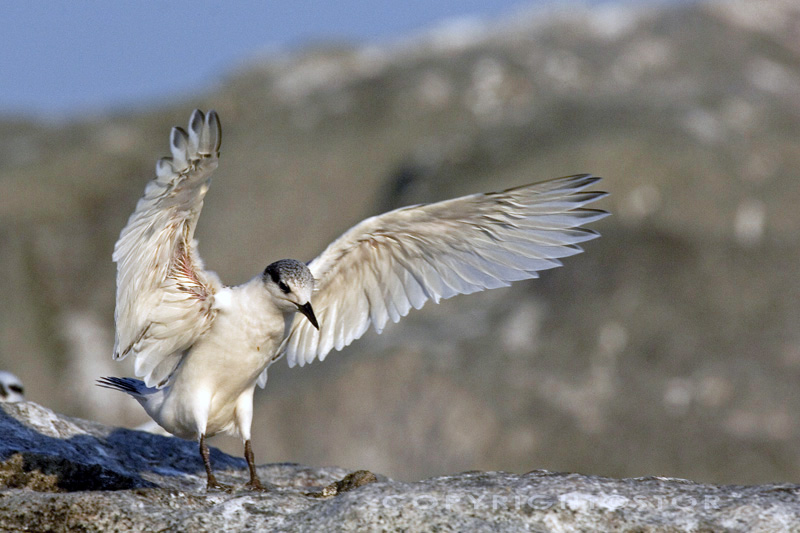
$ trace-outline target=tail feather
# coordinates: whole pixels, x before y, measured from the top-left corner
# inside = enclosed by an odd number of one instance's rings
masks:
[[[141,380],[130,378],[108,377],[103,377],[97,380],[97,385],[104,388],[120,391],[135,397],[141,398],[154,393],[159,390],[154,387],[149,387]]]

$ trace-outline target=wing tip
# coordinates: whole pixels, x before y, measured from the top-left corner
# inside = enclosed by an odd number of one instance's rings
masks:
[[[170,138],[170,148],[173,160],[173,165],[178,172],[185,170],[188,166],[191,154],[189,153],[190,143],[188,134],[182,127],[176,126],[171,129]]]
[[[205,121],[205,115],[201,109],[197,108],[192,111],[189,121],[189,131],[198,134],[201,132],[201,129]]]
[[[579,173],[555,179],[560,179],[574,181],[578,183],[589,185],[599,182],[603,179],[601,176],[597,176],[591,173]]]
[[[219,155],[221,144],[222,129],[220,120],[216,111],[212,109],[205,116],[201,135],[200,136],[199,152],[204,155]]]
[[[603,178],[589,173],[584,173],[558,178],[552,181],[558,182],[562,181],[566,184],[562,189],[570,189],[576,192],[580,191],[597,183],[603,180]],[[596,200],[608,195],[608,193],[604,191],[589,191],[584,194],[591,194],[598,195],[589,201],[592,201]]]
[[[194,109],[190,116],[187,129],[176,125],[170,131],[170,149],[172,153],[172,164],[178,172],[183,171],[192,160],[210,157],[218,157],[221,144],[221,123],[216,112],[212,109],[206,113],[199,109]]]
[[[603,209],[577,208],[569,212],[576,214],[580,220],[580,225],[592,223],[598,221],[611,215],[612,213]],[[587,230],[588,231],[594,231],[592,230]]]
[[[602,180],[604,178],[588,173],[577,174],[543,180],[513,187],[500,191],[484,194],[491,195],[502,195],[527,189],[531,189],[538,194],[563,194],[569,192],[577,193],[590,186]],[[609,193],[600,191],[596,191],[603,196]]]
[[[205,120],[205,114],[199,109],[195,109],[192,113],[189,120],[188,127],[189,138],[191,143],[191,152],[195,154],[199,153],[200,139],[202,134],[202,130]]]

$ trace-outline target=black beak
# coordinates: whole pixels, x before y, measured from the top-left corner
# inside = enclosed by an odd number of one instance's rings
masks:
[[[310,303],[310,302],[303,305],[302,306],[298,305],[298,311],[302,313],[311,323],[319,331],[319,326]]]

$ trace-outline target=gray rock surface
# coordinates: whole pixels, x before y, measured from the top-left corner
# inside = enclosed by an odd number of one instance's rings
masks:
[[[594,226],[603,236],[541,279],[431,305],[311,366],[289,370],[283,361],[272,367],[266,390],[256,392],[252,441],[258,463],[288,461],[366,469],[409,481],[471,469],[525,472],[540,468],[624,478],[658,474],[716,483],[800,482],[800,230],[800,3],[796,0],[723,0],[716,2],[674,2],[666,6],[568,3],[505,23],[479,22],[377,47],[325,47],[258,59],[226,73],[204,92],[142,110],[118,109],[55,124],[0,118],[0,368],[14,372],[26,383],[26,398],[70,415],[133,428],[148,419],[136,401],[91,385],[101,375],[133,375],[131,361],[113,363],[114,243],[152,173],[156,158],[168,155],[168,128],[184,124],[193,107],[217,108],[225,130],[221,159],[196,232],[205,264],[229,284],[242,283],[279,258],[311,259],[351,224],[384,209],[580,172],[599,174],[610,196],[599,206],[614,213]],[[238,457],[242,444],[233,439],[215,441],[220,448]],[[295,214],[305,213],[299,231]]]
[[[800,531],[800,486],[785,484],[754,486],[717,486],[667,478],[616,479],[541,471],[521,475],[502,472],[469,472],[412,482],[399,482],[380,476],[369,484],[322,493],[349,473],[341,468],[313,468],[290,463],[259,466],[260,477],[269,483],[269,492],[206,492],[203,469],[193,443],[66,417],[33,403],[0,404],[0,531],[518,531],[557,532],[602,531],[714,531],[753,532]],[[212,459],[223,481],[241,486],[248,480],[244,461],[213,450]]]

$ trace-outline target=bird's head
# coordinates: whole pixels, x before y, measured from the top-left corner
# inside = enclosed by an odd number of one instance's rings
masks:
[[[276,305],[285,313],[300,312],[308,319],[315,328],[320,329],[310,303],[314,287],[314,278],[307,266],[302,262],[291,259],[282,259],[271,264],[265,269],[262,278],[266,288]]]

